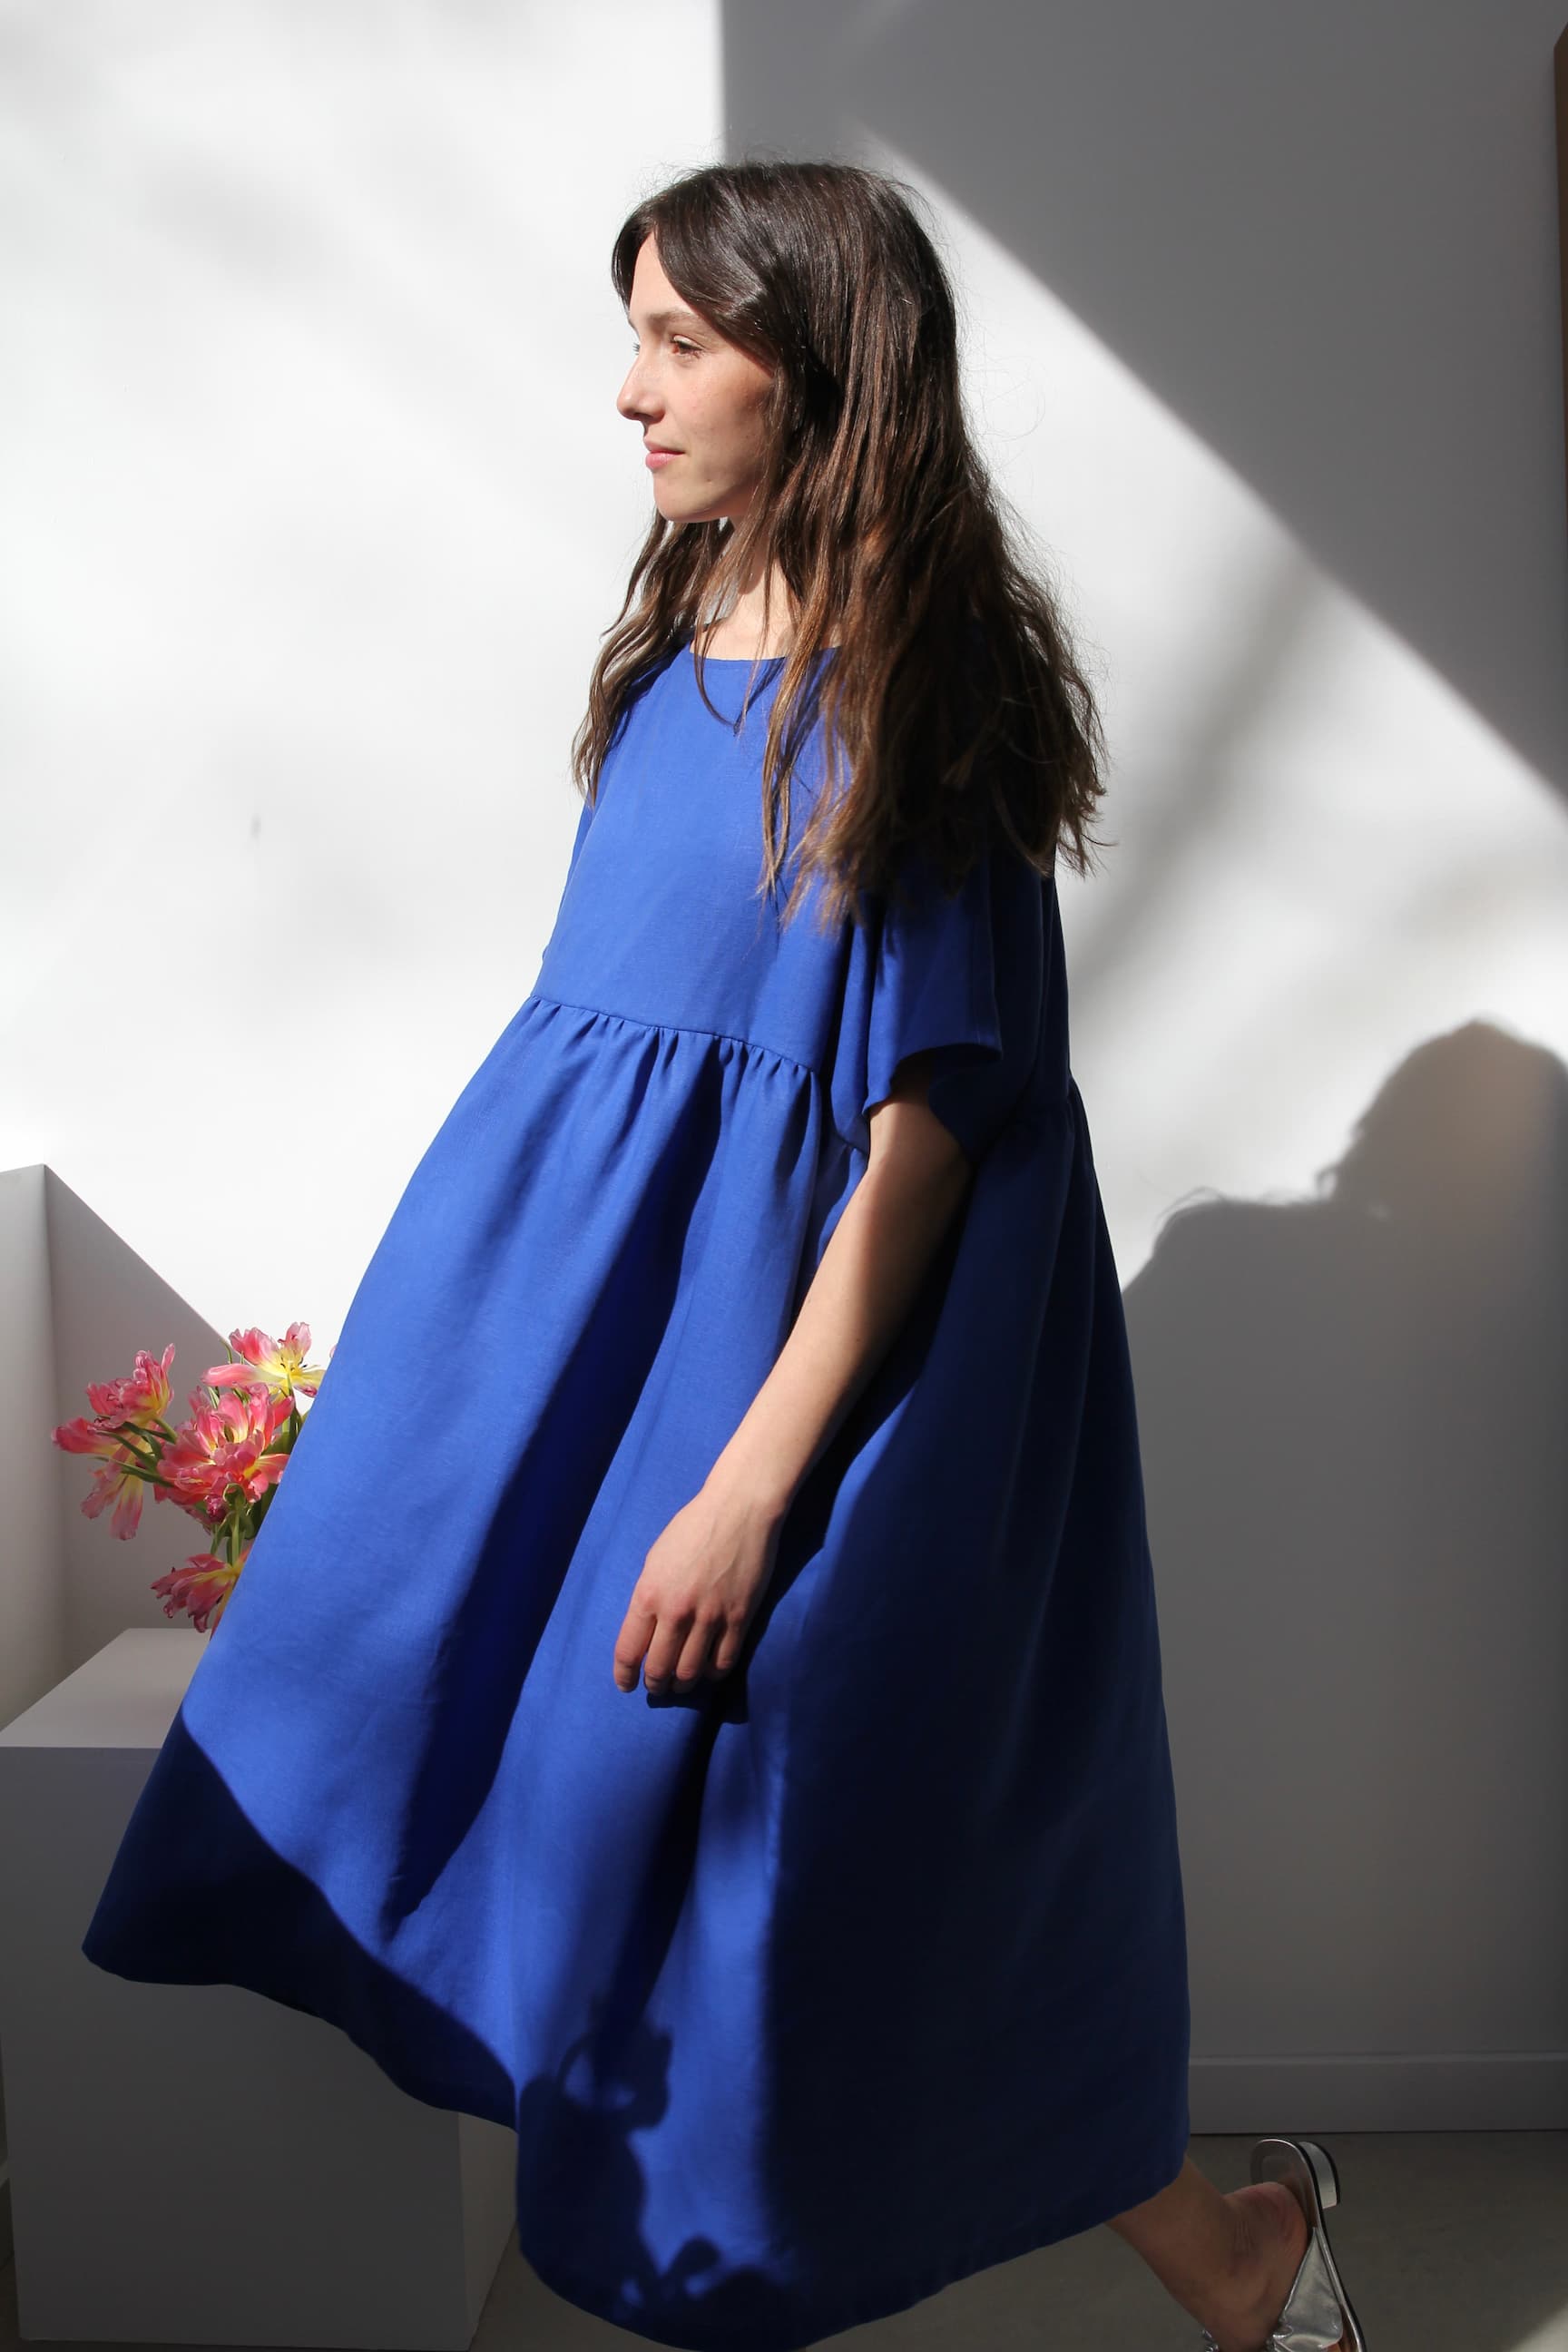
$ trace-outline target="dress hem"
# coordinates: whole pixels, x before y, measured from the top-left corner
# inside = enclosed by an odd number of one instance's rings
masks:
[[[1042,2216],[1039,2212],[983,2239],[923,2272],[903,2274],[818,2313],[803,2330],[798,2325],[772,2330],[751,2310],[741,2326],[679,2326],[648,2314],[553,2262],[547,2252],[524,2242],[519,2198],[513,2194],[513,2232],[518,2252],[546,2288],[580,2310],[677,2352],[798,2352],[855,2326],[894,2315],[982,2271],[1080,2233],[1156,2195],[1177,2176],[1191,2136],[1185,2120],[1175,2151],[1130,2175],[1122,2187]],[[482,2086],[439,2079],[410,2065],[402,2051],[362,2036],[327,2007],[302,1999],[282,1972],[273,1975],[251,1955],[234,1958],[228,1973],[198,1965],[146,1967],[94,1955],[90,1934],[79,1948],[91,1963],[130,1981],[236,1985],[336,2028],[403,2093],[441,2111],[468,2114],[515,2132],[516,2112],[502,2116]]]
[[[1191,2137],[1184,2129],[1177,2153],[1129,2177],[1126,2187],[1043,2217],[1039,2213],[981,2241],[927,2271],[890,2280],[817,2314],[805,2333],[798,2327],[770,2330],[752,2312],[739,2328],[681,2327],[664,2323],[575,2275],[524,2244],[519,2229],[518,2252],[543,2285],[578,2309],[648,2340],[685,2352],[799,2352],[852,2328],[900,2315],[973,2275],[1084,2232],[1160,2193],[1179,2174]]]

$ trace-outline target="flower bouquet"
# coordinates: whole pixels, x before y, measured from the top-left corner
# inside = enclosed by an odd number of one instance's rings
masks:
[[[92,1413],[54,1428],[51,1440],[64,1451],[100,1457],[82,1511],[95,1517],[112,1505],[111,1533],[126,1540],[137,1532],[142,1512],[142,1486],[151,1486],[157,1502],[171,1501],[203,1525],[209,1545],[152,1583],[169,1618],[186,1611],[199,1632],[216,1631],[306,1416],[300,1400],[316,1396],[326,1367],[309,1365],[310,1326],[295,1322],[279,1342],[256,1328],[229,1333],[227,1363],[208,1369],[189,1400],[189,1419],[173,1427],[168,1418],[173,1342],[159,1360],[139,1349],[131,1376],[88,1384]]]

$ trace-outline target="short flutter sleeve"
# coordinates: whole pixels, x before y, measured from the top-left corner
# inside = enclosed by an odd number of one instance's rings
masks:
[[[834,1122],[840,1134],[863,1153],[869,1150],[869,1113],[890,1095],[900,1064],[912,1055],[933,1052],[928,1102],[974,1163],[980,1160],[1026,1097],[1039,1044],[1046,976],[1043,893],[1049,883],[1007,843],[994,835],[954,892],[924,852],[911,852],[900,870],[903,891],[869,894],[867,924],[855,931],[848,961],[842,1021],[830,1087]]]

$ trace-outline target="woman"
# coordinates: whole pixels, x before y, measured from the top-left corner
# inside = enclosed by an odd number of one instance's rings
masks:
[[[131,1823],[83,1949],[123,1976],[243,1984],[334,2021],[413,2095],[516,2126],[519,2246],[559,2294],[655,2341],[710,2352],[789,2352],[1103,2221],[1143,2255],[1218,2351],[1362,2345],[1321,2229],[1333,2168],[1312,2142],[1259,2141],[1251,2187],[1222,2198],[1186,2156],[1187,1984],[1180,1868],[1126,1330],[1068,1036],[1055,858],[1083,867],[1100,780],[1098,719],[1050,599],[1015,556],[963,426],[951,289],[898,184],[842,163],[755,163],[691,172],[632,213],[611,259],[636,352],[617,404],[646,444],[657,515],[594,677],[575,761],[585,796],[557,919],[532,990],[421,1160],[357,1291],[321,1394]],[[380,1386],[388,1357],[452,1349],[461,1351],[414,1445]]]

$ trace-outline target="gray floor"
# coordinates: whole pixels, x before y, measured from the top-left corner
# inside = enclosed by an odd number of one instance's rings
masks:
[[[1568,2352],[1568,2133],[1317,2134],[1331,2149],[1340,2174],[1342,2202],[1329,2216],[1335,2256],[1373,2352]],[[1197,2331],[1113,2233],[1098,2229],[963,2281],[906,2313],[830,2339],[837,2346],[899,2347],[905,2352],[1196,2352]],[[576,2311],[542,2288],[517,2258],[514,2242],[504,2256],[475,2339],[476,2352],[632,2352],[645,2341]],[[1194,2158],[1224,2190],[1245,2183],[1249,2137],[1206,2137],[1193,2141]],[[0,2268],[0,2347],[18,2343],[14,2265]]]

